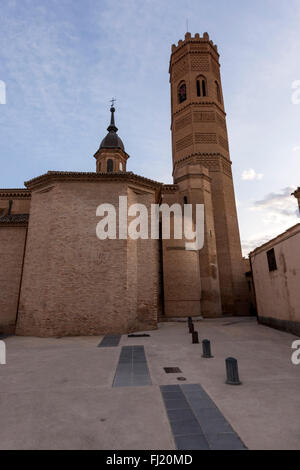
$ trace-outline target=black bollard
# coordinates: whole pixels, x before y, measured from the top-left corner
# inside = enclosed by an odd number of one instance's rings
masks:
[[[188,324],[192,323],[192,317],[188,317]]]
[[[211,353],[211,345],[210,341],[206,339],[202,341],[203,354],[202,357],[205,358],[213,358],[212,354]]]
[[[192,343],[195,344],[199,344],[198,332],[197,331],[193,331],[192,336]]]
[[[194,331],[194,325],[195,324],[191,323],[189,325],[189,333],[191,333],[191,335]]]
[[[241,383],[239,379],[238,368],[238,364],[236,359],[234,358],[227,358],[225,362],[226,362],[226,368],[227,378],[226,383],[232,385],[240,385]]]

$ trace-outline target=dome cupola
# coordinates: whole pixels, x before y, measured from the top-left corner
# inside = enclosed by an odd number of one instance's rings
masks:
[[[113,105],[110,107],[111,117],[110,124],[107,129],[108,133],[102,141],[98,150],[94,156],[97,160],[96,167],[96,172],[100,173],[121,172],[126,172],[126,163],[129,156],[125,151],[123,142],[117,133],[118,129],[115,124],[115,119],[114,117],[115,109]]]

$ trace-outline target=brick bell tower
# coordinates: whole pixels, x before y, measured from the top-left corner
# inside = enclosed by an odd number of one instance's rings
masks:
[[[210,39],[208,33],[204,33],[203,38],[197,34],[193,38],[190,33],[186,33],[184,41],[180,40],[177,46],[173,45],[170,61],[171,107],[172,154],[173,158],[173,172],[174,184],[180,184],[184,168],[191,168],[200,165],[208,169],[211,182],[211,193],[214,228],[215,233],[209,232],[215,239],[222,311],[223,314],[245,315],[249,313],[247,286],[243,270],[241,248],[231,167],[226,121],[226,115],[224,106],[220,70],[219,56],[217,47]],[[210,207],[205,205],[206,217],[206,223],[212,216]],[[204,252],[209,242],[208,231],[206,229],[206,238]],[[201,257],[200,253],[200,268],[202,273]],[[203,202],[195,200],[194,196],[192,202]]]

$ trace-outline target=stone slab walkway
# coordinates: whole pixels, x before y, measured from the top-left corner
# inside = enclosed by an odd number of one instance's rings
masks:
[[[121,449],[169,450],[194,446],[190,439],[185,440],[185,436],[190,436],[190,428],[186,429],[186,421],[180,417],[181,411],[166,406],[170,398],[167,386],[175,386],[188,402],[187,414],[196,420],[201,429],[201,435],[210,448],[227,448],[235,445],[241,442],[249,449],[300,449],[300,366],[294,366],[291,361],[291,344],[297,337],[259,325],[255,319],[233,319],[204,320],[194,324],[200,340],[207,339],[211,341],[213,359],[202,359],[201,344],[193,345],[185,323],[162,323],[157,330],[149,332],[150,337],[136,338],[121,337],[118,345],[98,348],[103,337],[49,338],[10,337],[5,339],[7,350],[7,365],[0,365],[0,449]],[[138,345],[144,352],[151,383],[137,386],[133,382],[122,386],[113,386],[121,352],[125,347],[132,351]],[[231,356],[238,358],[241,385],[236,387],[225,384],[225,359]],[[182,373],[166,374],[164,367],[179,367]],[[199,397],[194,398],[193,386],[198,386]],[[203,410],[200,395],[205,396],[206,403]],[[210,409],[217,409],[217,416],[212,418]],[[178,382],[178,376],[186,378],[184,382]],[[188,419],[188,427],[194,419]]]

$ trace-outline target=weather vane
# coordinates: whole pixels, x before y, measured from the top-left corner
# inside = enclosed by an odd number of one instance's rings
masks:
[[[114,107],[114,104],[116,100],[117,99],[113,98],[109,101],[111,102],[111,107]]]

